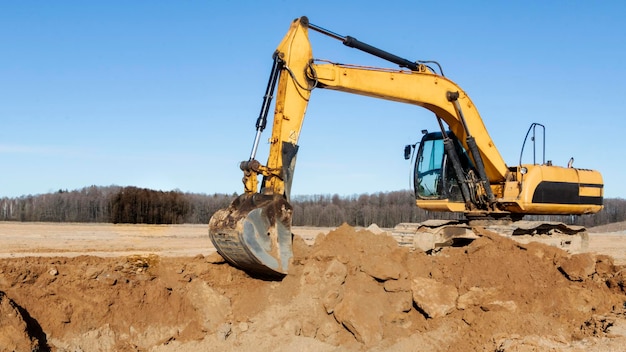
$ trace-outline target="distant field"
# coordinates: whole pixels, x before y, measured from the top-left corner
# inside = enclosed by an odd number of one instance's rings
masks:
[[[161,256],[195,256],[199,254],[206,255],[216,252],[208,236],[208,226],[203,224],[166,225],[65,223],[0,222],[0,257],[47,256],[67,256],[90,255],[106,257],[124,256],[131,254],[157,254]],[[626,223],[606,225],[606,232],[598,232],[605,227],[591,229],[589,251],[607,254],[613,256],[617,263],[626,264],[626,235],[614,232],[625,230]],[[327,233],[333,228],[294,227],[293,232],[303,238],[310,245],[319,233]]]

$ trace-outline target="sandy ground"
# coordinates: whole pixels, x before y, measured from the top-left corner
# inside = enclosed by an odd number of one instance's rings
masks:
[[[74,256],[87,254],[91,255],[109,257],[121,256],[131,254],[143,254],[154,253],[164,256],[193,256],[199,254],[205,255],[215,251],[207,235],[207,225],[131,225],[64,223],[24,223],[0,222],[0,257],[33,256]]]
[[[252,350],[313,351],[414,350],[418,345],[422,351],[625,351],[626,342],[625,293],[626,233],[590,233],[588,253],[572,255],[558,249],[541,245],[521,245],[488,232],[466,248],[446,248],[434,256],[397,245],[393,237],[344,226],[338,229],[295,227],[294,264],[283,281],[266,281],[254,278],[222,261],[211,245],[205,225],[148,226],[144,225],[20,223],[0,222],[0,317],[0,351],[147,351]]]
[[[71,257],[85,254],[104,257],[114,257],[134,254],[138,255],[155,254],[162,257],[208,255],[215,252],[208,235],[207,225],[198,224],[170,225],[91,224],[75,223],[30,223],[0,222],[0,258],[32,256],[66,256]],[[606,233],[591,232],[588,251],[612,256],[617,264],[626,265],[626,231],[615,228],[616,232]],[[333,228],[294,227],[293,232],[304,239],[306,243],[311,244],[319,233],[328,233]]]

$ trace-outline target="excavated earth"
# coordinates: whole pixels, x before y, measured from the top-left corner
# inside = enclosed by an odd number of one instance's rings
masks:
[[[294,259],[288,275],[279,282],[251,276],[225,263],[216,253],[176,256],[145,253],[107,256],[74,254],[70,255],[5,255],[0,260],[0,351],[367,351],[623,351],[626,345],[625,286],[626,269],[607,255],[595,253],[572,254],[540,243],[521,244],[486,230],[476,229],[481,237],[467,246],[444,248],[433,254],[398,246],[397,241],[385,232],[361,230],[344,225],[325,234],[317,235],[313,244],[296,235],[294,242]]]

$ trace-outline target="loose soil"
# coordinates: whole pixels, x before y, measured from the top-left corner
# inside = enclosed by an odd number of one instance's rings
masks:
[[[333,229],[295,228],[294,260],[288,275],[279,282],[253,277],[229,265],[213,250],[203,225],[166,226],[0,223],[0,351],[377,351],[623,351],[626,345],[625,280],[626,235],[590,233],[589,253],[572,254],[538,243],[522,244],[478,228],[480,238],[465,247],[449,247],[432,254],[400,246],[387,232],[354,228],[346,225]],[[598,249],[610,249],[610,256]]]

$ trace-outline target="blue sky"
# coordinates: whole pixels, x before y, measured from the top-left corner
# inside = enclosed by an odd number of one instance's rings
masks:
[[[473,100],[507,164],[517,165],[523,137],[532,121],[546,125],[547,159],[564,166],[572,156],[576,166],[603,172],[606,197],[626,197],[623,135],[626,125],[623,106],[626,95],[626,3],[621,1],[517,1],[485,2],[454,1],[438,2],[398,1],[383,3],[339,1],[291,1],[60,1],[0,1],[0,198],[95,186],[119,185],[199,193],[242,193],[240,162],[249,157],[273,52],[294,18],[307,15],[312,23],[344,35],[349,35],[410,60],[438,60],[447,76],[461,86]],[[292,194],[334,194],[347,195],[409,189],[410,164],[402,158],[403,145],[418,141],[422,129],[437,130],[433,114],[417,107],[318,89],[313,93],[301,137]],[[310,33],[315,57],[339,62],[387,67],[394,66],[319,34]],[[258,159],[265,162],[269,129],[264,134]]]

